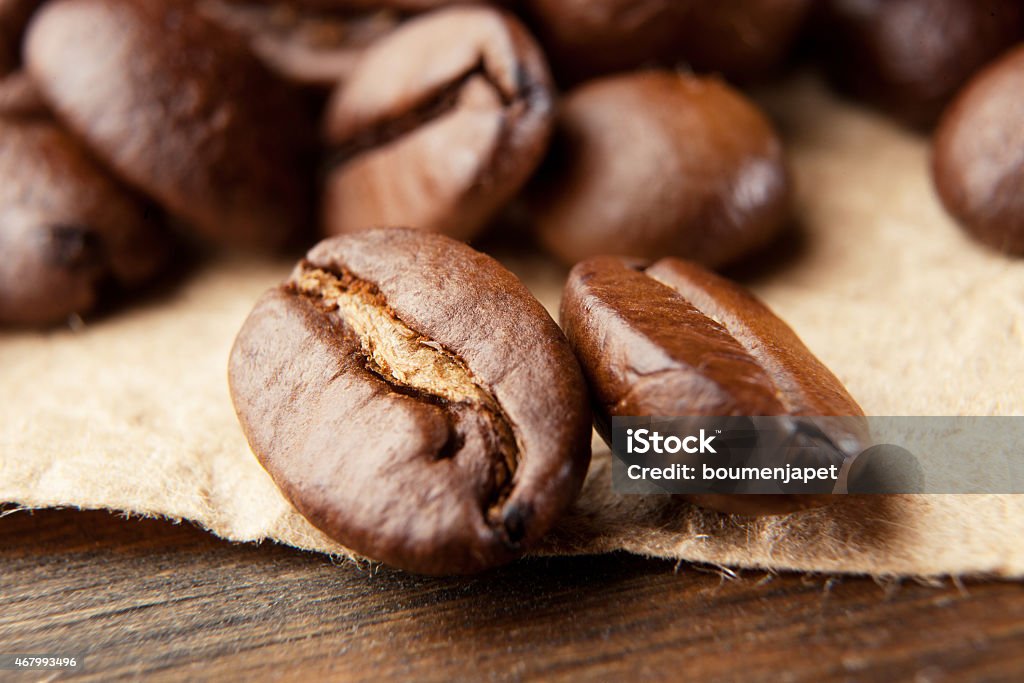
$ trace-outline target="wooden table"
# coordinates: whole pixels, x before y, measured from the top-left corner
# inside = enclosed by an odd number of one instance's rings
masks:
[[[946,582],[939,586],[752,572],[733,577],[710,569],[620,555],[530,559],[480,577],[449,579],[421,578],[385,569],[333,564],[328,558],[275,545],[233,545],[186,524],[122,518],[103,512],[18,511],[0,518],[0,653],[84,653],[85,668],[72,673],[0,671],[1,680],[107,680],[142,676],[158,680],[335,678],[349,680],[634,680],[640,677],[671,680],[819,681],[824,680],[1024,680],[1024,586],[1010,582]]]

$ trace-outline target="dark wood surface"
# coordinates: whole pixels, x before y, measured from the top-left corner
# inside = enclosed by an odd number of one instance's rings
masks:
[[[0,671],[2,680],[222,679],[463,680],[733,680],[756,681],[885,680],[1024,680],[1024,586],[1008,582],[946,582],[939,586],[752,572],[730,578],[710,569],[626,556],[530,559],[483,576],[457,579],[417,578],[387,569],[332,564],[327,558],[274,545],[233,545],[185,524],[121,518],[103,512],[43,511],[0,516],[0,653],[85,653],[85,669],[72,673]]]

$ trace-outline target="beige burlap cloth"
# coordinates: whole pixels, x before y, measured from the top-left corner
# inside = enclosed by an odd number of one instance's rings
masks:
[[[739,273],[840,377],[870,415],[1015,414],[1024,407],[1024,262],[1003,258],[972,243],[942,212],[929,181],[927,141],[827,95],[813,79],[804,76],[761,96],[789,144],[798,185],[799,229],[761,265]],[[189,519],[225,538],[240,541],[271,539],[306,549],[347,554],[294,513],[251,454],[235,419],[226,385],[226,361],[232,340],[258,293],[287,275],[289,264],[230,260],[210,263],[162,297],[79,328],[46,333],[6,332],[0,335],[0,500],[27,507],[76,506]],[[599,447],[583,495],[541,551],[591,553],[622,549],[640,554],[730,566],[897,575],[989,574],[1024,578],[1024,496],[920,496],[848,498],[829,508],[783,517],[747,519],[709,513],[668,497],[620,497],[611,492],[609,455]],[[563,272],[545,261],[515,257],[505,259],[549,307],[556,305]]]

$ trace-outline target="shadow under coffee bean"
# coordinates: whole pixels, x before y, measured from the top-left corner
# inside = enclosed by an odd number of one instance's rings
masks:
[[[359,553],[414,572],[436,574],[475,572],[512,560],[538,541],[577,496],[589,463],[591,424],[585,385],[577,362],[557,325],[519,280],[494,260],[442,235],[407,229],[369,231],[324,241],[312,249],[285,284],[264,294],[245,323],[230,354],[229,379],[236,410],[251,447],[279,487],[305,517],[331,537]]]
[[[19,69],[21,62],[21,44],[24,31],[35,9],[42,4],[43,0],[0,0],[0,78]]]

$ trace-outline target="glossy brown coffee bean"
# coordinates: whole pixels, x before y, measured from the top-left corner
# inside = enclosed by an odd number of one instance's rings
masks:
[[[945,106],[972,74],[1024,34],[1024,5],[1018,0],[825,0],[822,4],[822,18],[814,31],[822,45],[833,81],[842,88],[873,103],[908,125],[927,128],[934,124]]]
[[[814,0],[718,0],[713,2],[696,2],[683,25],[679,45],[681,59],[697,71],[722,74],[731,80],[746,81],[769,75],[783,63],[808,15]]]
[[[459,7],[434,12],[411,20],[367,51],[346,85],[335,93],[325,118],[326,141],[335,151],[335,164],[327,179],[324,202],[324,230],[330,234],[350,233],[379,226],[403,225],[467,240],[475,236],[495,213],[515,195],[533,171],[546,150],[553,114],[550,77],[540,50],[516,19],[501,11],[483,7]]]
[[[670,63],[676,61],[682,29],[695,1],[689,0],[526,0],[525,5],[560,81],[576,82],[593,76],[654,63]]]
[[[311,210],[312,167],[306,163],[304,137],[311,128],[288,89],[265,69],[239,37],[200,16],[190,4],[163,0],[57,0],[47,3],[35,16],[26,39],[26,66],[61,119],[118,175],[153,198],[209,239],[228,244],[273,249],[305,230]]]
[[[328,12],[346,12],[355,13],[381,11],[393,11],[405,13],[414,13],[427,11],[457,4],[482,4],[477,0],[221,0],[230,4],[253,4],[274,5],[294,8],[305,11],[310,10]],[[490,4],[503,4],[499,2]]]
[[[573,82],[603,74],[657,64],[673,65],[685,63],[700,71],[720,73],[734,79],[747,79],[771,72],[787,53],[810,7],[810,0],[718,0],[711,2],[695,0],[527,0],[526,8],[552,61],[552,66],[561,81]]]
[[[329,90],[348,79],[362,53],[375,41],[395,30],[402,20],[402,14],[385,6],[358,12],[347,7],[347,3],[337,10],[330,7],[311,7],[281,2],[246,2],[219,0],[205,0],[198,5],[202,11],[216,21],[245,36],[253,50],[278,75],[297,84]]]
[[[1001,251],[1024,256],[1024,45],[1020,45],[987,67],[972,80],[946,112],[935,135],[932,162],[934,180],[939,194],[946,208],[977,239]]]
[[[330,536],[359,553],[411,571],[430,574],[471,573],[512,560],[540,538],[578,494],[589,460],[590,416],[581,371],[561,331],[522,283],[494,260],[450,238],[416,229],[373,230],[326,240],[311,250],[284,285],[269,292],[259,301],[240,332],[231,355],[229,377],[236,410],[252,449],[280,488],[304,516]]]
[[[71,137],[47,121],[0,121],[0,254],[0,323],[40,325],[61,322],[73,314],[83,314],[93,309],[107,283],[132,288],[155,276],[167,259],[169,243],[146,206],[101,170]]]
[[[791,181],[780,140],[767,118],[750,102],[719,80],[654,70],[594,80],[569,93],[562,104],[551,155],[537,181],[533,205],[541,243],[567,264],[600,254],[617,254],[648,258],[676,255],[714,267],[733,261],[768,242],[783,228],[790,215]]]
[[[807,348],[789,327],[743,288],[692,263],[669,257],[647,267],[619,257],[598,257],[578,264],[570,273],[561,304],[561,324],[582,365],[590,387],[598,430],[609,443],[612,416],[842,416],[863,416],[861,409],[838,380]],[[699,496],[698,503],[724,511],[746,513],[777,513],[821,503],[825,499],[808,496],[711,496]],[[822,430],[838,459],[861,452],[867,434],[860,420],[835,420]]]
[[[405,19],[418,13],[454,4],[464,4],[470,0],[201,0],[199,7],[211,17],[246,36],[255,52],[281,77],[302,85],[329,89],[347,80],[362,54],[372,43],[395,30]]]

